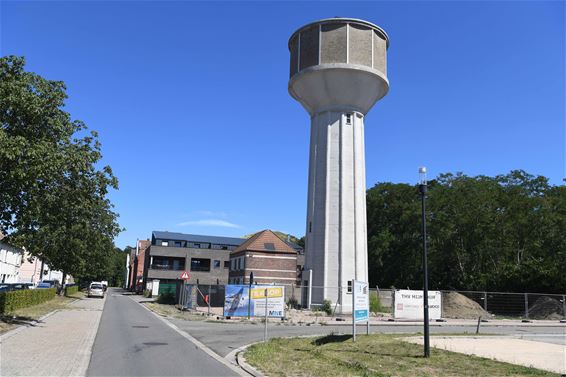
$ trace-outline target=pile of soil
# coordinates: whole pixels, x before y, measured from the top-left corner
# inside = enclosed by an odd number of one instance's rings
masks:
[[[559,320],[564,318],[562,303],[558,300],[547,296],[543,296],[536,300],[534,304],[529,308],[529,318],[533,319],[548,320]]]
[[[468,319],[476,319],[479,317],[486,318],[491,317],[489,313],[483,309],[483,307],[476,302],[457,292],[443,292],[442,303],[442,314],[445,318]]]

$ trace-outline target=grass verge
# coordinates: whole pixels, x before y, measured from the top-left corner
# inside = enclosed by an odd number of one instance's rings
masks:
[[[83,292],[78,292],[69,297],[61,296],[57,295],[52,299],[46,302],[40,304],[18,309],[11,312],[0,315],[0,334],[4,333],[14,328],[18,325],[28,325],[45,315],[55,310],[61,310],[67,308],[68,304],[85,296]]]
[[[196,314],[188,311],[182,311],[178,309],[173,305],[164,304],[160,304],[156,302],[145,302],[144,305],[154,312],[160,315],[170,317],[177,319],[185,320],[198,321],[203,321],[207,319],[207,317],[200,314]]]
[[[376,334],[368,336],[359,336],[354,344],[350,335],[332,335],[316,338],[272,339],[268,343],[252,345],[245,354],[247,362],[269,376],[400,376],[547,376],[559,376],[555,374],[539,370],[467,355],[435,349],[431,349],[431,358],[425,359],[422,355],[422,346],[407,343],[398,339],[399,335]]]

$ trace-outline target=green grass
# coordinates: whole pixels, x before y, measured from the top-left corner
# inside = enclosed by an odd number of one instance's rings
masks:
[[[155,302],[145,302],[144,305],[154,312],[162,316],[171,317],[176,319],[198,321],[203,321],[207,319],[207,316],[203,316],[202,314],[197,314],[193,312],[178,310],[174,305],[162,304]]]
[[[0,315],[0,334],[13,329],[18,325],[29,325],[43,316],[55,310],[62,310],[67,308],[69,304],[77,299],[84,297],[84,293],[78,292],[70,297],[61,296],[57,295],[52,299],[43,303],[19,309]]]
[[[435,349],[431,349],[431,358],[425,359],[422,355],[422,346],[404,342],[398,339],[400,335],[375,334],[375,335],[357,337],[357,341],[353,343],[350,335],[333,335],[317,338],[272,339],[267,343],[255,344],[247,350],[245,357],[248,363],[270,376],[408,376],[559,376],[548,372],[472,356]]]

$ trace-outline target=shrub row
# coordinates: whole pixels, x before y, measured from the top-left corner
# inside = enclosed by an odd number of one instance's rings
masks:
[[[42,303],[54,298],[56,294],[56,288],[51,288],[49,289],[35,289],[19,290],[0,293],[0,313],[7,313],[22,308]]]
[[[152,291],[150,290],[144,290],[143,292],[143,296],[147,298],[151,298],[152,296]]]
[[[79,289],[79,286],[75,285],[77,286],[71,286],[65,287],[65,296],[70,296],[75,294],[78,293]]]

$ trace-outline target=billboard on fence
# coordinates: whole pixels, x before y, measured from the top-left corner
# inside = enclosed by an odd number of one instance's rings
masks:
[[[369,321],[369,302],[368,285],[366,282],[356,281],[354,280],[353,288],[354,290],[354,306],[353,310],[355,322],[365,321]]]
[[[225,293],[224,316],[249,316],[247,315],[265,317],[266,301],[265,292],[266,288],[268,292],[267,303],[268,317],[284,317],[285,297],[283,286],[271,286],[251,285],[251,293],[249,285],[226,285]],[[248,304],[250,309],[248,314]]]
[[[394,318],[399,319],[410,319],[423,320],[424,316],[423,295],[423,291],[419,290],[396,290],[394,297]],[[440,319],[442,314],[441,305],[441,291],[428,291],[429,319]]]

